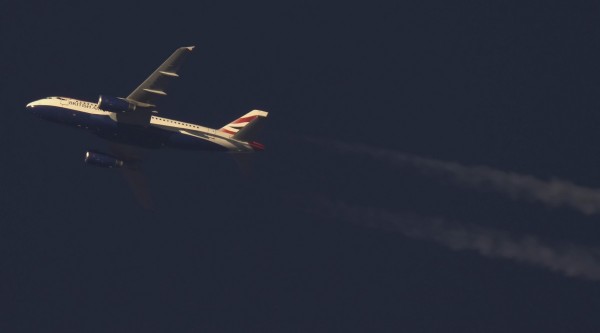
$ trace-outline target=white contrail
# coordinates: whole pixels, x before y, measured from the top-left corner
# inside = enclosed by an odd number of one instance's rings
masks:
[[[600,250],[573,245],[553,245],[544,243],[534,237],[515,237],[501,231],[452,223],[438,218],[429,218],[412,215],[393,214],[379,209],[353,207],[341,202],[334,202],[322,199],[314,207],[314,213],[342,219],[360,225],[398,232],[408,237],[432,241],[454,250],[473,250],[486,257],[504,258],[541,267],[564,274],[569,277],[580,278],[591,280],[600,280]]]
[[[503,171],[484,166],[466,166],[458,163],[426,158],[400,152],[372,147],[360,144],[351,144],[335,141],[309,139],[309,141],[329,147],[343,153],[359,154],[388,161],[397,165],[413,167],[420,171],[449,178],[462,185],[478,188],[489,188],[508,195],[515,199],[525,199],[537,201],[550,206],[568,206],[588,215],[600,213],[600,189],[588,188],[574,184],[570,182],[556,179],[545,181],[532,176]]]

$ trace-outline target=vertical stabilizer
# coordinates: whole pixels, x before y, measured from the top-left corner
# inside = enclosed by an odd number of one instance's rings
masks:
[[[257,110],[253,110],[221,128],[220,131],[228,136],[241,141],[251,141],[255,139],[257,134],[261,130],[264,125],[268,112]]]

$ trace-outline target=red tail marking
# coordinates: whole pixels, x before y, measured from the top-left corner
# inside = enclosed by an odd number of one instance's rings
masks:
[[[258,142],[249,142],[249,145],[256,151],[263,151],[265,148],[266,147],[262,144]]]
[[[226,129],[221,128],[223,129],[220,129],[220,131],[230,134],[234,134],[237,133]]]
[[[243,117],[238,119],[231,123],[232,124],[242,123],[245,122],[249,122],[255,119],[258,116],[251,116],[247,117]]]

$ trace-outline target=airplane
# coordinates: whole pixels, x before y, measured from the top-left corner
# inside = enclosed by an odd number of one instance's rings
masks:
[[[140,154],[136,148],[156,148],[169,147],[190,150],[219,151],[235,153],[250,153],[264,150],[264,145],[254,140],[257,134],[263,126],[268,113],[260,110],[253,110],[218,129],[158,116],[156,101],[167,95],[166,88],[169,83],[179,77],[179,70],[184,60],[195,46],[179,48],[166,60],[144,81],[125,98],[100,95],[97,103],[65,97],[48,97],[31,102],[25,106],[32,114],[46,120],[84,129],[108,141],[110,153],[94,150],[86,150],[84,160],[86,164],[107,168],[120,168],[126,170],[129,178],[138,176],[130,170],[139,170]]]

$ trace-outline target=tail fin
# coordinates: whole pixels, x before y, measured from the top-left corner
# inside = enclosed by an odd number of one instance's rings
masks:
[[[268,112],[257,110],[252,110],[252,111],[237,119],[221,128],[220,131],[237,140],[244,141],[251,141],[255,139],[257,133],[261,130],[264,125],[264,121],[268,114]]]

